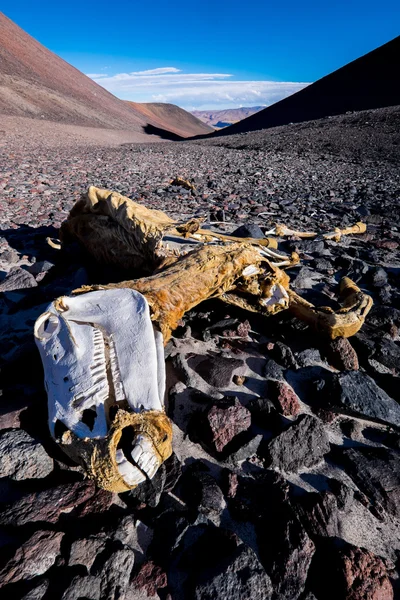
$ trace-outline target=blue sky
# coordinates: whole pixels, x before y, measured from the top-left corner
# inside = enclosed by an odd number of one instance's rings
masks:
[[[400,34],[400,1],[337,0],[333,2],[304,0],[269,1],[253,0],[246,2],[220,0],[195,2],[176,0],[131,1],[123,0],[116,2],[72,0],[62,3],[46,0],[2,0],[0,9],[26,31],[51,50],[121,98],[141,102],[172,102],[190,110],[224,108],[240,106],[269,105],[395,37]]]

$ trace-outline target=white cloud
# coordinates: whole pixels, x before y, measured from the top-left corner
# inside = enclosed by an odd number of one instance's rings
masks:
[[[299,82],[289,82],[233,80],[231,74],[223,73],[184,73],[173,67],[165,67],[157,69],[127,73],[119,73],[113,76],[95,75],[91,76],[95,81],[120,98],[140,102],[167,102],[179,105],[189,110],[198,109],[210,109],[262,105],[268,106],[300,90],[309,83]]]
[[[177,73],[181,70],[173,67],[162,67],[164,68],[159,68],[141,71],[133,72],[129,74],[132,75],[158,75],[168,73]]]

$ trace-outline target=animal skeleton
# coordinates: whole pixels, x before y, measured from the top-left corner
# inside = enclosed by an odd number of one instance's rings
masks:
[[[162,341],[167,342],[185,312],[209,298],[216,298],[251,311],[270,316],[286,308],[330,338],[354,335],[362,325],[372,305],[372,299],[346,277],[339,286],[343,306],[336,312],[327,307],[315,307],[289,289],[290,278],[278,265],[291,265],[298,261],[297,255],[288,257],[278,254],[266,240],[241,240],[201,230],[198,219],[180,225],[161,212],[147,209],[118,194],[91,187],[75,206],[61,229],[63,244],[75,237],[104,262],[129,268],[150,266],[157,271],[151,276],[103,286],[85,286],[75,291],[75,296],[58,298],[36,322],[35,337],[43,360],[49,403],[50,431],[65,452],[84,466],[89,476],[105,489],[119,492],[128,490],[155,474],[158,467],[172,452],[172,426],[164,411],[165,374]],[[164,247],[163,238],[167,235],[202,242],[188,252]]]

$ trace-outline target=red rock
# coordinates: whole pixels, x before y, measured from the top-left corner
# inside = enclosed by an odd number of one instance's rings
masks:
[[[365,549],[354,547],[350,547],[340,552],[339,566],[343,589],[343,594],[341,597],[347,600],[392,600],[394,597],[392,585],[388,577],[387,568],[383,560]]]
[[[327,357],[330,364],[339,370],[359,370],[359,364],[358,357],[356,352],[347,338],[339,337],[330,342],[327,349]]]
[[[243,406],[237,398],[229,398],[227,397],[212,406],[204,415],[201,425],[201,437],[206,444],[209,445],[218,452],[222,451],[228,443],[232,441],[235,436],[249,428],[251,423],[251,414],[248,409]]]
[[[35,493],[28,494],[13,503],[6,506],[2,511],[0,518],[0,524],[5,525],[19,526],[32,522],[39,522],[56,523],[62,513],[69,512],[92,496],[96,490],[94,483],[90,481],[81,481],[62,485]]]
[[[64,533],[48,531],[37,531],[24,543],[17,550],[14,555],[3,568],[0,572],[0,580],[3,585],[17,582],[21,580],[28,580],[45,573],[54,563],[60,552],[60,546]]]
[[[268,395],[269,397],[275,405],[278,411],[285,416],[296,416],[300,411],[300,406],[299,399],[290,385],[285,382],[280,381],[270,380],[268,383]]]
[[[152,561],[147,561],[142,566],[139,572],[133,579],[131,583],[132,587],[145,591],[149,597],[156,596],[157,590],[167,586],[167,575],[163,570]]]
[[[384,240],[380,241],[377,241],[375,244],[376,247],[386,249],[392,250],[396,250],[399,246],[398,242],[391,240]]]
[[[94,495],[90,497],[87,501],[80,505],[76,513],[76,517],[83,517],[92,514],[97,514],[102,513],[106,511],[110,508],[113,503],[114,499],[114,494],[110,492],[101,489],[97,489]]]

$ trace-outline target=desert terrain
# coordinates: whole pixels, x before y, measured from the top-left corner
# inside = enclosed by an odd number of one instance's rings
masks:
[[[399,596],[400,518],[400,347],[400,104],[280,126],[195,140],[171,141],[145,132],[148,125],[184,137],[197,125],[174,109],[129,108],[105,91],[111,112],[77,110],[89,102],[76,92],[60,118],[36,118],[2,105],[0,154],[0,351],[2,382],[0,410],[0,588],[3,597],[29,600],[78,599],[244,600],[392,600]],[[164,350],[167,372],[166,411],[173,423],[173,452],[156,473],[134,489],[120,494],[97,488],[81,467],[66,456],[50,436],[42,364],[32,333],[35,320],[53,300],[81,286],[129,280],[142,274],[99,266],[77,243],[59,250],[49,245],[46,238],[58,239],[60,226],[89,184],[113,190],[179,221],[201,216],[205,227],[220,233],[262,238],[279,223],[298,231],[326,232],[364,222],[368,229],[361,235],[342,236],[339,241],[293,236],[278,238],[278,252],[299,254],[299,264],[287,270],[293,290],[317,306],[337,307],[339,279],[348,276],[373,300],[373,307],[357,335],[330,340],[285,311],[268,318],[210,299],[187,311]],[[36,96],[34,105],[44,107],[42,70]],[[189,181],[195,190],[172,183],[177,176]],[[32,90],[9,78],[10,89]],[[15,51],[7,57],[7,64],[24,59]],[[28,77],[20,65],[18,79]]]

